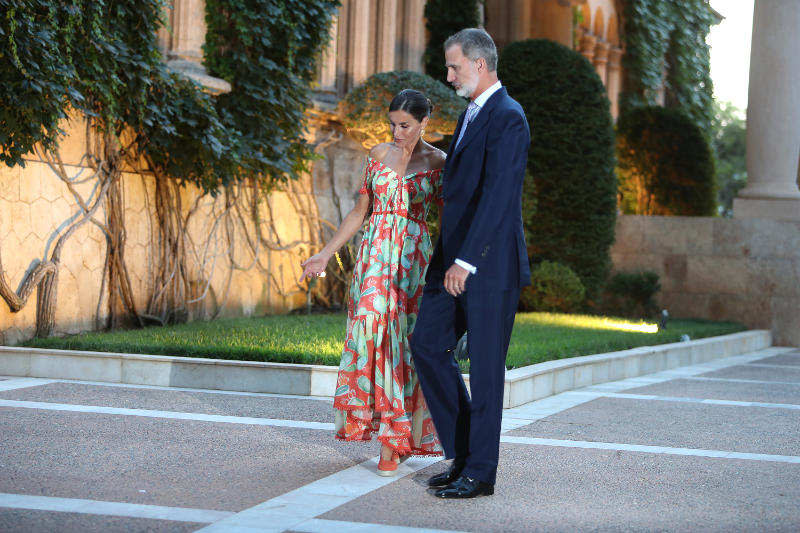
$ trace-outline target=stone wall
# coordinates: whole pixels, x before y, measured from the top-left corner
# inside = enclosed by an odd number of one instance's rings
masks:
[[[740,321],[750,328],[772,329],[776,345],[800,345],[800,222],[759,219],[733,219],[694,217],[665,217],[625,215],[618,218],[615,243],[611,251],[614,269],[627,271],[641,269],[652,270],[660,275],[662,288],[658,302],[674,316]]]
[[[252,219],[236,216],[227,228],[221,214],[225,207],[224,197],[203,196],[191,185],[180,190],[184,217],[199,198],[199,204],[187,227],[189,239],[189,275],[199,293],[208,285],[206,297],[191,309],[191,318],[208,318],[218,311],[221,317],[284,312],[306,305],[306,289],[297,285],[300,260],[308,255],[306,244],[284,251],[271,251],[261,245],[254,255],[245,234],[255,235]],[[41,261],[50,257],[56,239],[79,211],[76,199],[49,165],[30,154],[24,168],[0,167],[0,251],[5,277],[12,290],[18,291],[23,278]],[[313,129],[309,140],[339,135],[339,140],[322,151],[328,158],[316,161],[312,175],[301,178],[291,199],[286,192],[274,191],[258,206],[264,221],[263,234],[284,244],[308,240],[311,230],[308,219],[297,213],[298,198],[310,207],[311,215],[328,221],[328,235],[352,206],[363,175],[363,149],[336,131]],[[66,242],[59,271],[54,335],[91,331],[103,325],[108,315],[107,289],[102,291],[107,240],[99,227],[87,222],[71,235]],[[154,176],[129,170],[122,175],[126,240],[125,257],[137,310],[143,310],[153,292],[159,236],[154,204]],[[75,178],[74,187],[85,198],[90,196],[98,181],[89,178],[93,171],[83,165],[82,156],[86,143],[84,123],[76,120],[63,124],[68,133],[59,147],[67,175]],[[36,296],[34,292],[23,309],[13,314],[4,300],[0,299],[0,344],[13,344],[31,337],[35,330]],[[94,216],[99,221],[105,220],[103,205]],[[263,268],[255,266],[256,258]]]

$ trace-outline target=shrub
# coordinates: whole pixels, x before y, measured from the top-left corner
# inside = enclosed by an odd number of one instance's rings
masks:
[[[658,310],[653,298],[660,289],[659,275],[651,271],[641,271],[639,272],[620,272],[611,277],[607,285],[603,301],[604,312],[611,314],[629,317],[649,317],[654,315]]]
[[[715,214],[716,204],[715,196],[714,163],[709,142],[699,127],[680,110],[652,106],[633,109],[620,117],[617,127],[617,148],[620,207],[624,213],[646,215],[697,216],[711,216]]]
[[[616,182],[614,172],[614,142],[612,120],[605,88],[592,66],[583,56],[560,44],[543,39],[514,42],[503,49],[498,71],[511,96],[523,106],[531,128],[532,144],[528,159],[528,168],[531,178],[524,185],[523,216],[529,255],[567,265],[580,277],[589,298],[594,298],[607,277],[610,266],[609,249],[613,241],[616,216]]]
[[[523,310],[554,312],[576,312],[584,301],[585,289],[579,277],[568,267],[558,263],[548,261],[544,261],[533,269],[531,276],[531,285],[523,289],[520,299]]]
[[[389,105],[394,95],[404,89],[413,88],[425,94],[433,103],[433,111],[426,130],[426,138],[431,134],[451,135],[455,128],[460,114],[465,106],[465,101],[444,84],[424,74],[411,71],[394,71],[374,74],[348,93],[341,104],[342,122],[349,131],[362,135],[365,147],[392,140],[387,117]]]
[[[448,37],[465,28],[478,27],[481,21],[480,20],[477,0],[427,0],[424,13],[428,38],[423,60],[425,72],[435,80],[446,81],[446,72],[443,45]]]

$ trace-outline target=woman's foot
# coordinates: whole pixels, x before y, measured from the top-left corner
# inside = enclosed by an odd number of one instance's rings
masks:
[[[377,469],[378,475],[389,477],[389,476],[393,476],[397,473],[397,469],[401,459],[398,453],[388,446],[383,445],[381,449],[381,454]]]

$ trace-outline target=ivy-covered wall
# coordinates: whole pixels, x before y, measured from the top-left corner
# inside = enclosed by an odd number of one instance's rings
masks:
[[[664,106],[682,109],[704,132],[709,132],[712,116],[713,87],[710,77],[709,50],[705,42],[710,27],[717,22],[707,0],[625,0],[623,13],[625,53],[623,60],[625,75],[620,101],[621,113],[635,106],[656,105],[660,89],[664,86]]]
[[[128,325],[158,324],[270,309],[285,310],[306,299],[308,289],[297,285],[294,270],[308,250],[318,248],[323,231],[304,168],[312,153],[305,140],[305,111],[310,104],[308,86],[322,45],[327,41],[329,25],[338,0],[207,0],[207,55],[210,70],[234,85],[231,94],[214,98],[193,82],[166,68],[155,35],[162,24],[166,0],[0,0],[0,159],[4,164],[0,170],[0,342],[12,342],[27,337]],[[332,284],[315,289],[315,295],[331,304],[335,291]]]

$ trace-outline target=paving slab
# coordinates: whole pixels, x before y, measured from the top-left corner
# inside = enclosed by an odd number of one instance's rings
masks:
[[[327,431],[232,424],[26,409],[0,408],[0,434],[4,437],[0,450],[0,492],[228,511],[239,511],[374,457],[379,449],[376,443],[342,443],[334,440],[331,432]]]
[[[512,436],[517,436],[664,446],[798,456],[800,452],[800,410],[699,404],[614,398],[598,398],[507,433]]]
[[[771,368],[764,366],[737,365],[701,374],[698,376],[733,379],[745,379],[766,381],[789,382],[793,382],[800,383],[800,366],[796,369],[783,367],[779,368]]]
[[[639,453],[540,447],[502,444],[496,491],[494,497],[460,501],[439,500],[427,493],[423,484],[427,477],[442,470],[442,465],[432,466],[412,477],[405,478],[322,515],[322,519],[340,520],[431,528],[479,531],[797,531],[800,526],[800,512],[796,503],[800,497],[800,465],[691,457],[657,456]]]
[[[800,352],[791,352],[777,355],[758,360],[756,362],[763,364],[788,365],[800,367]]]
[[[57,382],[44,385],[0,392],[0,399],[129,408],[249,417],[312,421],[319,422],[333,422],[333,406],[332,401],[264,396],[226,394],[126,387],[78,384],[78,383]]]
[[[0,507],[0,530],[4,533],[84,533],[90,531],[101,531],[105,533],[156,533],[160,532],[176,533],[196,531],[201,528],[204,524],[137,518],[99,516],[77,513],[9,509]]]
[[[628,393],[691,398],[713,399],[769,403],[800,404],[800,383],[794,384],[766,383],[747,383],[706,381],[683,379],[678,379],[655,384],[623,390]]]

